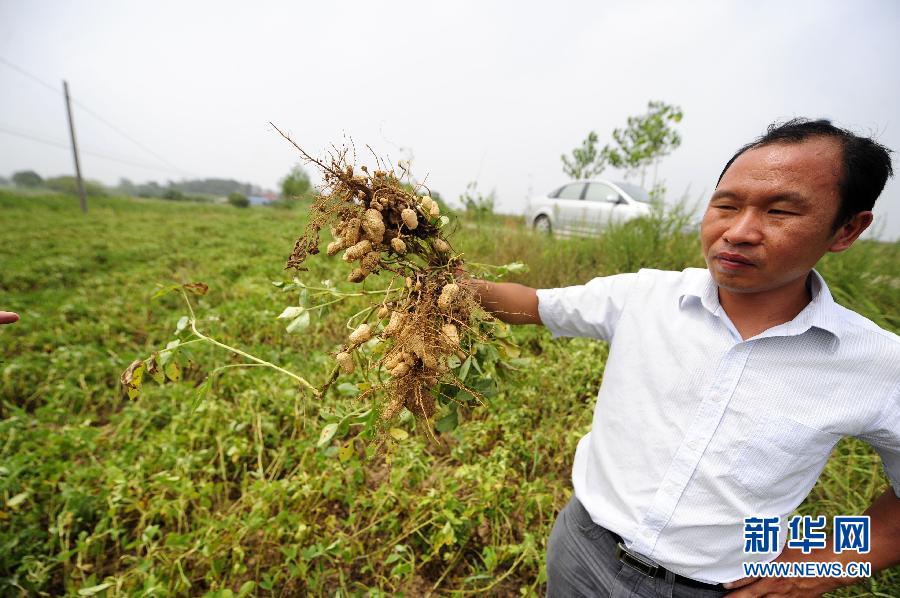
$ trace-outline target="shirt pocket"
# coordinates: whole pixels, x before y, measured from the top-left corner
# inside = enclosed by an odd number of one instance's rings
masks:
[[[782,416],[768,416],[758,423],[737,454],[732,469],[732,477],[743,487],[755,496],[782,499],[801,493],[805,496],[814,484],[835,445],[841,439],[840,435],[819,430]]]

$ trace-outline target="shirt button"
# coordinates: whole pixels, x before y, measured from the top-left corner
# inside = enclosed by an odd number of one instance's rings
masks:
[[[721,395],[717,394],[715,394],[711,396],[711,400],[714,402],[719,402],[721,399]]]

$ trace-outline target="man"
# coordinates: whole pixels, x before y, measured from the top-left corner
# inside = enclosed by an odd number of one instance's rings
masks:
[[[879,571],[900,561],[900,338],[834,302],[826,284],[812,268],[825,253],[845,251],[873,221],[872,208],[892,170],[887,148],[825,122],[797,119],[779,126],[737,152],[724,169],[702,219],[701,240],[707,268],[672,272],[647,270],[595,279],[582,286],[538,291],[518,284],[469,281],[484,307],[509,323],[543,323],[557,336],[587,336],[610,341],[610,351],[590,431],[577,445],[572,474],[574,498],[559,514],[547,547],[548,596],[721,596],[815,596],[855,580],[846,578],[746,578],[742,563],[754,561],[860,561]],[[836,443],[846,435],[868,441],[880,455],[892,485],[869,507],[871,551],[867,554],[785,548],[789,515],[807,497]],[[770,518],[777,537],[767,554],[745,554],[745,518]]]

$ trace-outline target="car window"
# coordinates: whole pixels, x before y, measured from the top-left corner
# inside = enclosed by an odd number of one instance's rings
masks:
[[[574,183],[566,186],[559,191],[556,197],[560,199],[580,199],[583,190],[585,186],[585,183]]]
[[[618,197],[618,193],[611,187],[605,184],[599,183],[590,183],[585,196],[585,200],[603,202],[607,201],[607,197],[611,195]]]
[[[616,184],[635,200],[641,202],[648,203],[652,200],[646,190],[636,185],[623,182],[617,182]]]

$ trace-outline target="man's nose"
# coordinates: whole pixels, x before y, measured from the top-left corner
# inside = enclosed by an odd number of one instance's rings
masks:
[[[759,244],[762,240],[762,225],[759,214],[754,210],[742,210],[731,222],[728,228],[723,235],[723,239],[730,244],[734,245],[745,244]]]

